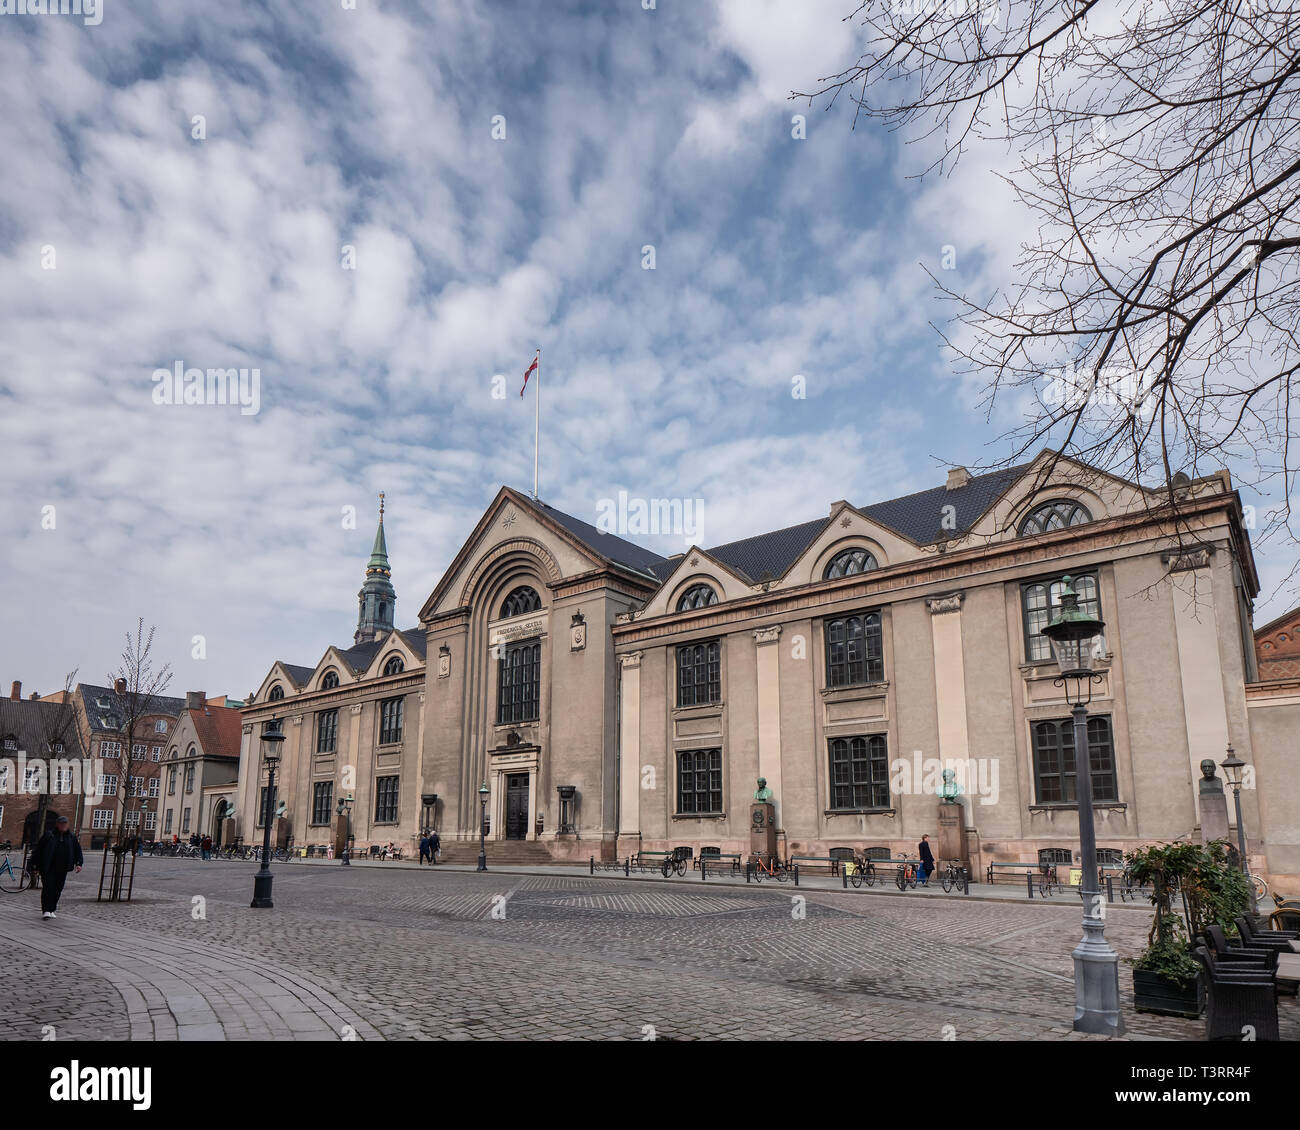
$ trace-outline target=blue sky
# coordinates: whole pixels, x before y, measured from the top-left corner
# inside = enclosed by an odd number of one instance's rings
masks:
[[[1026,223],[995,174],[1001,154],[977,152],[945,180],[914,181],[927,153],[876,126],[786,100],[859,55],[849,0],[700,0],[450,3],[313,0],[266,4],[107,2],[98,27],[70,17],[0,16],[0,147],[6,174],[0,206],[0,428],[5,448],[5,669],[30,690],[53,691],[74,665],[87,682],[105,678],[136,615],[158,625],[157,653],[177,670],[171,689],[247,694],[277,658],[314,664],[329,643],[350,641],[378,491],[385,490],[399,624],[407,627],[501,482],[531,487],[533,401],[517,397],[520,375],[539,345],[544,353],[542,497],[592,522],[601,499],[618,495],[704,499],[704,541],[713,544],[822,515],[834,498],[865,504],[940,483],[947,465],[994,462],[1017,405],[986,423],[928,323],[944,315],[922,270],[953,246],[956,283],[984,294],[1005,283]],[[175,365],[260,369],[260,410],[154,404],[152,373]],[[1290,560],[1260,560],[1266,583],[1289,568]],[[1258,623],[1285,610],[1285,599],[1260,607]],[[794,376],[806,378],[807,399],[791,398]],[[794,138],[794,114],[806,115],[806,138]]]

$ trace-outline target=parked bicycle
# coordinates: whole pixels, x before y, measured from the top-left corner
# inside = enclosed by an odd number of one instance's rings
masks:
[[[878,877],[874,863],[868,859],[858,858],[845,863],[845,868],[848,879],[855,888],[859,888],[864,884],[869,887],[874,886]]]
[[[968,890],[968,880],[965,867],[961,865],[960,861],[952,860],[947,862],[941,877],[941,885],[945,893],[949,892],[955,887],[962,890]]]
[[[7,893],[18,893],[25,889],[30,883],[30,875],[26,868],[20,863],[16,869],[13,863],[11,854],[6,853],[3,860],[0,864],[0,891]]]
[[[895,878],[895,882],[899,890],[903,891],[909,888],[915,889],[917,885],[916,867],[908,862],[899,866]]]
[[[1040,868],[1040,876],[1038,887],[1041,897],[1046,898],[1053,892],[1060,893],[1064,889],[1058,879],[1056,866],[1044,864]]]
[[[753,874],[756,882],[761,882],[765,878],[770,879],[774,878],[779,882],[785,882],[789,873],[778,858],[772,857],[765,862],[761,856],[756,856],[753,865]]]

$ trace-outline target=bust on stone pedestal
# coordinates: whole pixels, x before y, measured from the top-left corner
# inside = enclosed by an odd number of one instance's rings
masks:
[[[776,857],[776,829],[774,797],[773,791],[767,787],[766,779],[760,776],[757,780],[757,787],[751,807],[750,827],[751,839],[750,849],[751,854],[765,860],[770,860]]]
[[[1227,839],[1229,832],[1227,802],[1223,782],[1217,775],[1215,762],[1207,758],[1200,762],[1202,777],[1199,782],[1200,827],[1202,843],[1208,843],[1214,840]]]

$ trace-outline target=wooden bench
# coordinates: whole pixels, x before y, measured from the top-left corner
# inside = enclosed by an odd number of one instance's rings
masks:
[[[722,853],[718,847],[702,847],[699,855],[693,862],[693,867],[701,872],[701,878],[705,880],[710,869],[716,874],[728,871],[737,875],[741,874],[741,855],[737,853]]]
[[[658,870],[665,878],[675,873],[683,874],[685,870],[685,863],[693,858],[693,849],[689,846],[679,846],[669,850],[662,851],[654,850],[642,850],[629,859],[628,870],[635,869],[643,873],[650,870]]]
[[[991,884],[995,884],[1000,876],[1009,876],[1016,882],[1022,881],[1025,874],[1039,874],[1044,866],[1036,862],[1032,863],[995,861],[988,864],[986,875],[986,881]]]
[[[787,868],[802,867],[807,865],[818,866],[824,865],[828,867],[831,875],[839,875],[839,867],[844,860],[838,857],[823,857],[800,855],[794,855],[787,858],[785,862]]]

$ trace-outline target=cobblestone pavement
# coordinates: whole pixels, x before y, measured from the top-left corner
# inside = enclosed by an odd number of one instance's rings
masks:
[[[1080,907],[805,889],[633,881],[580,875],[297,865],[275,867],[274,910],[249,909],[254,867],[243,863],[145,859],[138,864],[133,904],[97,904],[84,873],[70,882],[57,920],[42,921],[34,894],[0,897],[0,936],[12,973],[0,983],[0,1037],[40,1040],[43,1026],[54,1024],[59,1038],[554,1039],[1075,1039],[1071,951],[1080,936]],[[1130,1039],[1202,1039],[1202,1023],[1136,1014],[1130,1007],[1131,977],[1125,965],[1120,972]],[[1108,916],[1107,937],[1123,957],[1133,955],[1144,943],[1148,914],[1125,908]],[[1284,1038],[1300,1038],[1300,1007],[1281,1001]]]

